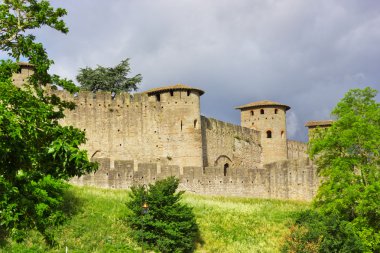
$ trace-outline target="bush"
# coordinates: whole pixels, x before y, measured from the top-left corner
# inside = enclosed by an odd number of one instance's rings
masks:
[[[358,229],[356,228],[354,224],[341,219],[336,215],[325,216],[313,210],[310,210],[300,213],[295,223],[291,228],[291,232],[287,237],[283,246],[281,252],[313,253],[318,252],[326,253],[333,252],[377,252],[369,250],[366,246],[367,241],[360,237]]]
[[[44,237],[49,244],[53,244],[55,240],[50,230],[53,227],[62,223],[66,217],[62,210],[63,204],[63,194],[68,185],[63,180],[54,180],[51,176],[47,176],[37,181],[29,180],[26,178],[17,178],[17,182],[14,183],[13,186],[5,181],[0,176],[0,187],[2,194],[0,198],[0,216],[1,220],[0,227],[0,232],[5,238],[8,233],[18,242],[23,240],[28,230],[27,228],[36,228]]]
[[[130,211],[127,216],[127,222],[134,231],[132,235],[136,240],[143,242],[144,245],[156,250],[163,252],[193,252],[197,238],[198,240],[199,230],[192,209],[186,205],[180,202],[183,191],[176,192],[179,184],[179,180],[173,177],[158,181],[154,184],[150,184],[146,192],[144,186],[133,186],[130,195],[131,199],[126,203]],[[145,201],[149,207],[148,213],[144,214],[142,206]]]

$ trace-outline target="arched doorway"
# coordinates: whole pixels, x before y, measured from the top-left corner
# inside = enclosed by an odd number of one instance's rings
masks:
[[[223,172],[224,176],[227,176],[229,167],[229,164],[227,163],[224,164],[224,168]]]
[[[214,163],[215,168],[216,167],[223,168],[223,175],[226,176],[230,175],[231,173],[230,171],[233,166],[233,162],[232,161],[228,156],[224,155],[220,155],[216,160]],[[220,173],[222,173],[221,171]]]

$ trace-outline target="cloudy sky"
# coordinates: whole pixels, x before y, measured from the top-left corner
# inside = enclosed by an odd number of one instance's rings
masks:
[[[74,80],[79,67],[113,66],[128,57],[134,74],[140,73],[144,76],[140,91],[154,87],[182,83],[202,89],[206,92],[201,101],[202,114],[239,125],[240,114],[234,107],[251,102],[266,99],[284,103],[292,107],[288,114],[288,135],[291,139],[306,140],[305,122],[309,120],[329,119],[332,108],[349,89],[370,86],[380,91],[380,1],[374,0],[190,0],[64,0],[55,0],[52,4],[68,9],[68,15],[65,19],[70,29],[69,34],[65,35],[45,29],[38,33],[38,39],[44,43],[51,57],[56,63],[52,71]]]

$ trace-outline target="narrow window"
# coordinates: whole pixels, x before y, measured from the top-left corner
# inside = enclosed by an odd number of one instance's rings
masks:
[[[261,109],[260,112],[262,114],[264,114],[264,109]]]
[[[174,96],[174,94],[173,90],[170,90],[170,96]]]
[[[187,92],[187,96],[190,96],[190,92],[191,93],[189,89]]]
[[[250,112],[252,117],[254,115],[254,111],[253,110]]]
[[[224,165],[224,176],[227,176],[227,171],[229,167],[229,164],[227,163],[225,164]]]
[[[267,138],[272,138],[272,133],[269,129],[266,133],[267,134]]]
[[[274,113],[277,114],[278,114],[278,109],[275,109]]]
[[[194,128],[196,128],[197,124],[197,120],[195,118],[194,123]]]
[[[183,123],[181,119],[181,132],[183,128]]]
[[[160,94],[156,94],[156,101],[158,101],[159,103],[160,99]]]
[[[284,131],[281,131],[281,138],[284,139]]]

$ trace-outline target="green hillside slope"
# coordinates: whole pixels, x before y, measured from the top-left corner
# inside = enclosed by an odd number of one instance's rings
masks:
[[[202,241],[198,246],[196,252],[221,252],[225,253],[232,252],[277,252],[284,234],[288,233],[287,225],[293,220],[296,213],[307,208],[308,203],[273,200],[261,200],[248,198],[220,197],[204,196],[187,193],[182,200],[193,207],[201,231]],[[141,249],[137,243],[130,239],[128,225],[122,220],[126,210],[125,202],[128,198],[128,190],[110,190],[85,187],[72,187],[67,194],[67,207],[71,212],[72,218],[64,226],[54,230],[58,244],[55,248],[48,248],[41,237],[35,232],[31,232],[23,243],[8,242],[4,245],[0,245],[0,252],[65,252],[67,246],[69,253],[80,252],[140,252]],[[72,210],[72,206],[77,207]]]

